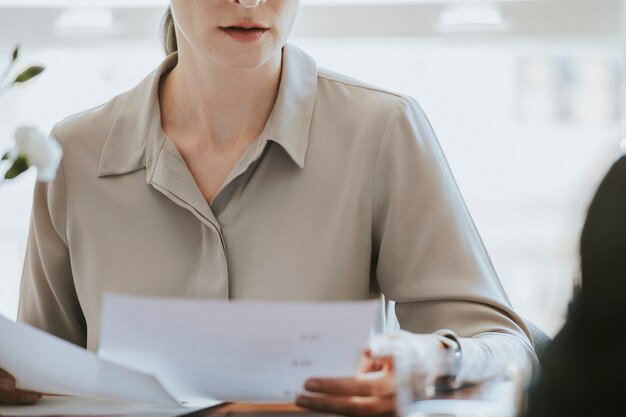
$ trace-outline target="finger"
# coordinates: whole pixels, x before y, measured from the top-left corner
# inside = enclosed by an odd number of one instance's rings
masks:
[[[381,397],[360,397],[338,396],[315,396],[299,395],[296,400],[296,404],[303,407],[319,411],[356,417],[365,417],[376,416],[378,417],[395,415],[395,400],[393,395]]]
[[[387,357],[378,357],[373,359],[369,372],[375,371],[388,370],[392,370],[393,366],[393,360],[391,357],[385,356]]]
[[[371,371],[374,360],[370,354],[369,349],[363,352],[361,356],[361,360],[358,368],[360,373],[361,372],[369,372]]]
[[[391,355],[378,356],[374,356],[372,350],[369,348],[363,351],[359,368],[359,372],[365,373],[366,372],[370,372],[379,371],[385,369],[392,369],[393,359]]]
[[[16,385],[16,381],[14,377],[10,374],[2,369],[0,369],[0,391],[4,390],[9,391],[10,391],[14,390]]]
[[[383,372],[378,373],[372,373],[359,375],[355,377],[341,378],[312,378],[306,381],[304,387],[307,391],[334,395],[357,396],[365,397],[374,396],[382,396],[392,394],[394,391],[393,378],[391,374]]]
[[[21,405],[30,405],[34,404],[41,398],[41,394],[36,392],[24,390],[17,389],[10,391],[0,391],[0,404]]]

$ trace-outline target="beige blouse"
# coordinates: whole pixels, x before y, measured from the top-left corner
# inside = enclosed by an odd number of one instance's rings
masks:
[[[510,306],[461,197],[429,122],[415,100],[318,67],[312,58],[289,42],[283,49],[283,66],[277,101],[262,133],[252,142],[230,173],[211,205],[207,203],[171,139],[162,131],[157,91],[160,77],[177,64],[177,54],[169,55],[159,67],[133,89],[100,106],[63,120],[52,130],[66,153],[54,182],[36,185],[18,318],[93,351],[98,347],[101,299],[105,292],[158,296],[271,300],[362,300],[383,295],[396,302],[396,313],[402,328],[423,334],[447,327],[462,336],[466,375],[484,374],[485,365],[521,357],[534,358],[527,328]]]

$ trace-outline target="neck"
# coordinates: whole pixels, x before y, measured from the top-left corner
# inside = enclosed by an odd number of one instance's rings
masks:
[[[213,147],[227,148],[245,141],[251,141],[261,133],[272,110],[278,92],[282,65],[282,53],[280,52],[258,68],[241,70],[222,67],[205,57],[179,50],[177,66],[163,78],[159,92],[159,99],[161,104],[162,124],[165,131],[169,133],[173,131],[179,136],[202,142]]]

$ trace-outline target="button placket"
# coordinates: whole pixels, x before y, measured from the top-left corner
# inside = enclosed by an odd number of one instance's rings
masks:
[[[229,291],[226,243],[219,223],[184,163],[167,150],[161,149],[156,159],[150,183],[153,187],[175,203],[191,212],[212,233],[217,237],[221,250],[216,253],[207,254],[208,258],[213,260],[207,268],[207,272],[218,273],[211,278],[213,284],[217,279],[218,285],[198,285],[198,295],[219,296],[223,298],[228,298]],[[211,294],[204,294],[200,287],[212,287]]]

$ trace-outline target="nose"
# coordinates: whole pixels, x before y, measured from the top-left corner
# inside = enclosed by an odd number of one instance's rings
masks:
[[[232,3],[235,4],[239,4],[246,8],[253,8],[263,4],[268,0],[228,0]]]

